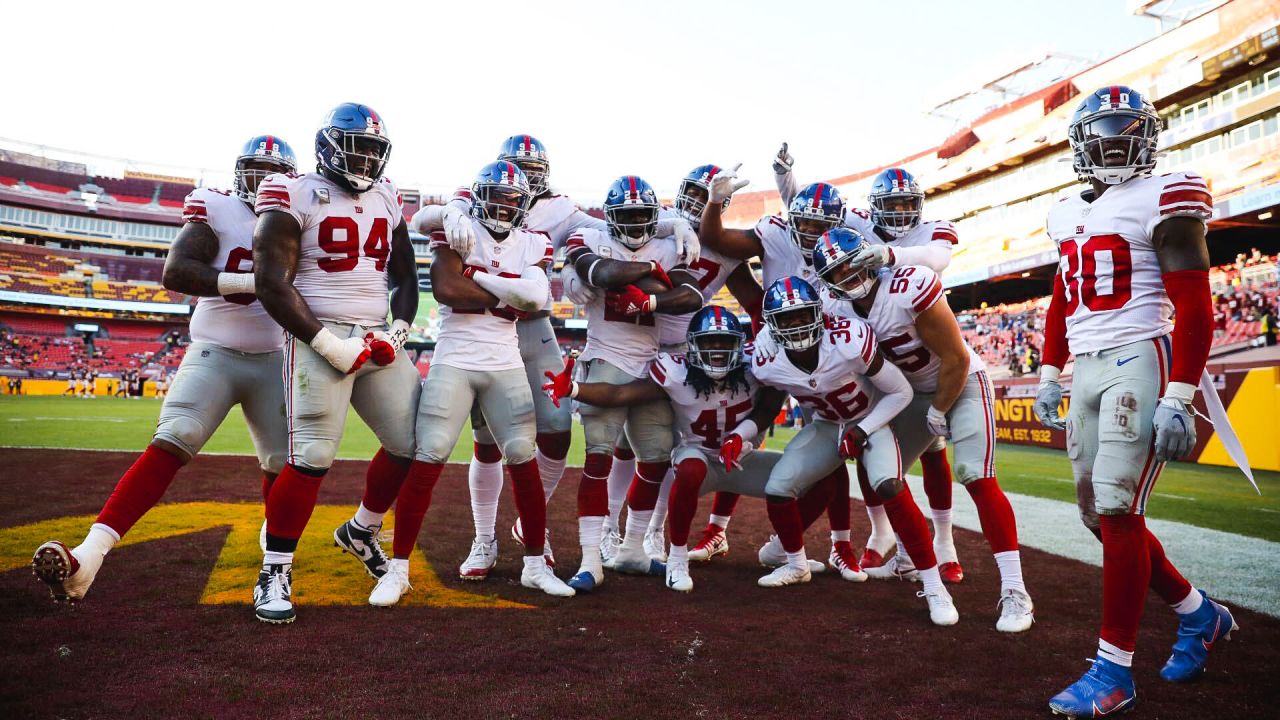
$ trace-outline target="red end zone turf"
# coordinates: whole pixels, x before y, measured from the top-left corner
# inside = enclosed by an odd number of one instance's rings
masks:
[[[415,605],[382,610],[363,605],[372,582],[325,540],[333,527],[318,510],[297,560],[298,622],[275,628],[253,620],[250,582],[233,582],[241,573],[253,578],[260,507],[260,485],[250,458],[200,457],[182,472],[149,527],[145,517],[133,534],[157,538],[113,550],[86,601],[75,608],[55,606],[25,564],[48,527],[75,528],[59,538],[77,544],[88,526],[76,520],[23,529],[22,525],[96,513],[132,454],[0,449],[0,595],[0,716],[7,717],[597,717],[1029,718],[1047,716],[1046,700],[1082,673],[1096,643],[1100,570],[1024,548],[1026,581],[1035,599],[1038,622],[1028,634],[1006,637],[994,629],[998,577],[984,541],[975,533],[955,531],[967,579],[952,590],[963,619],[955,628],[932,628],[916,584],[892,582],[847,583],[828,573],[808,585],[776,590],[758,589],[755,552],[770,532],[761,503],[744,500],[731,528],[731,553],[708,564],[694,564],[695,591],[689,596],[666,591],[657,578],[626,578],[611,573],[596,595],[557,601],[519,586],[519,548],[504,534],[512,519],[508,488],[499,519],[501,559],[490,581],[476,585],[455,579],[472,535],[464,467],[449,466],[441,480],[419,544],[440,578],[433,584],[425,564],[415,569]],[[1147,609],[1136,668],[1140,717],[1270,718],[1277,699],[1274,648],[1280,647],[1280,620],[1233,608],[1243,631],[1214,652],[1207,675],[1197,683],[1173,687],[1156,676],[1173,639],[1176,620],[1152,595]],[[574,501],[577,472],[570,470],[548,513],[563,576],[578,563]],[[364,463],[340,462],[326,481],[319,501],[341,520],[361,496]],[[810,555],[825,559],[829,544],[824,526],[806,537]],[[854,539],[866,536],[865,514],[854,507]]]

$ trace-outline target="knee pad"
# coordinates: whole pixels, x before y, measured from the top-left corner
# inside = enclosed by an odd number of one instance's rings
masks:
[[[967,484],[982,478],[982,466],[975,466],[958,459],[953,467],[953,479],[962,484]]]
[[[507,464],[512,465],[518,465],[528,462],[533,459],[535,455],[536,445],[533,438],[529,437],[518,437],[510,440],[503,446],[502,453]]]
[[[449,439],[443,431],[429,429],[419,433],[417,447],[413,454],[414,459],[423,462],[437,464],[446,463],[451,452],[454,442]]]
[[[1130,488],[1132,484],[1119,480],[1106,480],[1100,481],[1095,477],[1093,485],[1094,495],[1093,509],[1096,515],[1126,515],[1132,513],[1134,493]]]
[[[294,465],[313,470],[326,470],[331,466],[336,455],[337,445],[336,441],[324,439],[316,439],[304,443],[300,452],[296,453]]]
[[[278,474],[283,470],[286,460],[286,454],[282,452],[277,453],[272,453],[268,454],[260,466],[264,472],[272,474]]]
[[[890,477],[877,480],[873,484],[873,489],[879,497],[885,500],[891,499],[903,492],[906,487],[905,483],[901,478],[895,477]]]
[[[203,424],[195,418],[185,415],[174,415],[166,419],[157,429],[155,437],[166,441],[182,449],[192,456],[198,453],[208,436]]]

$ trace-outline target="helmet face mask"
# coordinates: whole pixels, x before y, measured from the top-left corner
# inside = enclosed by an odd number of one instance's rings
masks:
[[[872,222],[876,227],[894,238],[903,236],[918,226],[921,220],[925,194],[913,176],[908,172],[899,168],[889,168],[878,175],[873,182],[871,191],[868,197]]]
[[[1067,137],[1073,150],[1075,171],[1082,180],[1092,179],[1107,185],[1119,184],[1137,175],[1149,173],[1155,166],[1160,121],[1152,106],[1137,92],[1121,85],[1101,89],[1086,98],[1074,113]]]
[[[835,187],[825,183],[814,183],[800,190],[792,200],[788,208],[787,218],[791,239],[800,248],[806,260],[823,234],[841,224],[844,219],[844,203]]]
[[[817,344],[821,338],[823,324],[820,303],[813,302],[764,312],[764,319],[774,338],[783,348],[800,351],[806,350]]]
[[[345,103],[331,111],[316,136],[316,153],[319,171],[328,179],[351,192],[358,194],[367,191],[383,176],[391,151],[391,145],[379,116],[369,107],[352,103]]]
[[[623,176],[612,184],[604,204],[604,210],[611,236],[620,243],[632,250],[637,250],[649,242],[656,234],[660,208],[654,191],[645,181],[635,176]]]
[[[549,164],[544,160],[525,158],[524,159],[512,160],[524,173],[529,183],[531,194],[535,197],[545,194],[549,192]]]
[[[540,141],[530,135],[513,135],[504,140],[497,159],[515,164],[523,171],[526,177],[533,198],[549,193],[549,177],[550,167],[545,148]]]
[[[687,360],[690,366],[700,369],[709,377],[717,380],[722,379],[742,364],[742,350],[746,336],[740,331],[735,333],[720,329],[712,329],[698,332],[691,331],[688,336],[689,349],[687,355]]]
[[[292,150],[287,144],[273,136],[265,135],[250,139],[243,147],[235,163],[233,188],[235,196],[249,204],[255,201],[257,188],[265,177],[272,174],[294,172],[296,168],[296,159]]]
[[[869,295],[877,279],[875,275],[864,266],[855,266],[851,256],[846,256],[839,261],[827,265],[819,275],[832,294],[842,298],[853,300],[862,299]]]
[[[808,216],[797,216],[793,214],[788,218],[793,241],[806,253],[811,252],[823,234],[834,228],[839,223],[823,218],[816,218]]]
[[[518,166],[507,161],[499,161],[486,166],[481,170],[471,188],[472,199],[471,214],[478,222],[495,234],[504,235],[522,224],[532,201],[532,197],[527,180]]]
[[[710,195],[710,184],[713,178],[721,172],[721,168],[715,165],[709,164],[694,168],[682,181],[675,201],[674,207],[678,214],[696,228],[700,225],[701,219]],[[732,198],[726,198],[722,204],[722,210],[728,208]]]

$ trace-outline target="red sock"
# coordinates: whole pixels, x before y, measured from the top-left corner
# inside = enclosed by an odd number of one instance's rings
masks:
[[[700,488],[707,472],[706,462],[698,459],[687,459],[677,464],[675,477],[671,491],[668,514],[668,522],[672,545],[679,546],[687,545],[693,518],[696,513]]]
[[[831,531],[847,531],[851,528],[849,487],[850,481],[846,464],[842,464],[828,476],[832,482],[833,491],[830,496],[827,511]]]
[[[929,569],[937,564],[933,549],[929,526],[914,500],[909,489],[905,487],[900,493],[891,499],[884,500],[883,504],[893,529],[898,536],[917,569]]]
[[[869,507],[874,507],[882,505],[883,501],[871,486],[866,472],[861,462],[857,464],[856,472],[861,492],[864,500],[864,504]]]
[[[778,503],[771,499],[766,503],[769,518],[785,551],[791,553],[800,551],[803,547],[803,525],[799,510],[797,501],[791,498]]]
[[[264,504],[269,496],[272,485],[275,479],[275,474],[264,473],[262,479],[262,493]]]
[[[635,459],[635,455],[632,450],[625,448],[615,447],[613,451],[613,457],[620,460],[629,461]]]
[[[965,486],[976,506],[983,532],[993,553],[1019,550],[1016,522],[1013,510],[1005,494],[998,484],[996,478],[992,477],[973,481]]]
[[[1127,652],[1135,651],[1137,634],[1145,603],[1146,593],[1152,577],[1151,557],[1147,544],[1147,534],[1144,517],[1139,515],[1102,515],[1100,519],[1103,547],[1103,611],[1101,639]]]
[[[411,554],[421,530],[425,515],[430,506],[433,490],[444,467],[443,463],[431,463],[414,460],[410,465],[404,482],[401,487],[396,503],[395,526],[393,541],[393,556],[398,559],[408,559]]]
[[[1167,558],[1162,543],[1147,529],[1147,546],[1151,563],[1151,576],[1150,587],[1168,604],[1175,604],[1185,599],[1192,590],[1192,586]]]
[[[641,511],[653,510],[657,503],[662,483],[670,463],[653,463],[639,462],[628,493],[627,502],[628,508]]]
[[[292,465],[286,464],[273,483],[266,505],[267,532],[271,536],[291,541],[295,546],[307,524],[316,504],[319,488],[324,476],[307,475],[299,471]]]
[[[395,501],[410,467],[410,462],[392,455],[380,448],[370,462],[366,474],[366,485],[362,503],[366,509],[376,513],[386,513]]]
[[[489,444],[474,442],[473,453],[476,460],[483,463],[496,463],[502,461],[502,453],[496,444]]]
[[[604,453],[591,453],[586,455],[578,492],[578,516],[608,516],[608,491],[607,480],[612,464],[612,456]]]
[[[150,444],[119,480],[95,522],[108,526],[122,538],[144,514],[157,504],[184,463],[179,457]]]
[[[543,456],[553,460],[564,459],[567,455],[571,444],[572,432],[562,432],[560,433],[537,433],[536,438],[536,446]]]
[[[716,492],[713,497],[713,501],[711,514],[724,517],[731,517],[735,510],[740,497],[737,493],[721,492]]]
[[[924,489],[931,509],[945,510],[952,508],[952,475],[945,448],[937,451],[929,451],[922,454],[920,459],[922,470]]]
[[[536,460],[530,460],[524,463],[507,466],[512,482],[512,489],[526,547],[529,554],[541,554],[546,525],[546,503],[541,479]]]
[[[804,495],[797,500],[797,504],[801,518],[802,528],[807,529],[825,512],[829,511],[833,498],[833,494],[838,494],[841,485],[837,473],[844,475],[845,481],[843,487],[847,497],[848,487],[847,483],[848,479],[847,473],[842,473],[839,469],[834,473],[827,476],[814,486]]]

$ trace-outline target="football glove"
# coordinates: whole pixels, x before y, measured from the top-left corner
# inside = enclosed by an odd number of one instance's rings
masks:
[[[697,262],[700,257],[700,240],[698,234],[686,220],[678,220],[673,224],[674,238],[678,255],[686,264],[691,265]]]
[[[564,296],[576,305],[585,306],[596,300],[599,296],[599,290],[586,284],[572,267],[566,266],[561,272]]]
[[[1194,412],[1191,406],[1191,401],[1194,397],[1195,387],[1185,383],[1170,382],[1164,396],[1158,403],[1154,416],[1155,444],[1156,458],[1159,463],[1182,459],[1192,451],[1196,443]]]
[[[357,371],[371,357],[371,351],[365,339],[358,337],[352,337],[340,339],[327,329],[323,327],[308,344],[338,370],[346,374],[351,374]]]
[[[397,319],[393,323],[389,332],[371,332],[366,335],[366,342],[369,348],[372,361],[379,366],[384,366],[392,364],[404,346],[409,334],[409,325],[405,320]]]
[[[620,291],[611,291],[606,294],[606,305],[615,312],[628,317],[653,313],[656,306],[656,296],[647,294],[635,285],[628,285]]]
[[[739,460],[743,454],[744,448],[744,439],[739,435],[735,433],[730,433],[722,443],[719,453],[719,459],[723,464],[726,472],[731,472],[734,468],[742,469]]]
[[[777,154],[773,163],[773,169],[776,175],[782,175],[789,174],[792,170],[794,159],[789,153],[788,148],[788,143],[783,142]]]
[[[474,245],[475,239],[473,225],[469,215],[451,203],[447,203],[444,207],[442,222],[446,238],[450,247],[464,259],[468,257]]]
[[[928,430],[931,435],[949,439],[950,435],[948,418],[946,414],[932,406],[927,409],[926,422]]]
[[[731,169],[723,172],[712,179],[709,190],[708,204],[720,204],[732,197],[734,193],[749,184],[749,180],[738,178],[737,171],[741,166],[740,162]]]
[[[1046,380],[1042,378],[1033,407],[1033,412],[1043,425],[1052,429],[1062,430],[1066,429],[1066,420],[1058,413],[1062,400],[1062,387],[1056,380]]]
[[[850,263],[856,267],[864,267],[874,273],[884,267],[894,266],[895,258],[893,251],[886,245],[864,242],[851,258]]]
[[[845,429],[840,441],[839,450],[841,457],[845,459],[859,459],[868,445],[868,437],[866,432],[856,424]]]
[[[566,359],[564,369],[558,374],[546,370],[544,374],[548,381],[542,385],[542,390],[558,409],[560,405],[560,400],[576,396],[576,383],[573,382],[572,377],[576,361],[575,356],[571,356]]]
[[[782,349],[772,337],[770,330],[767,325],[762,327],[755,337],[753,344],[753,355],[766,360],[770,360],[777,356]]]

